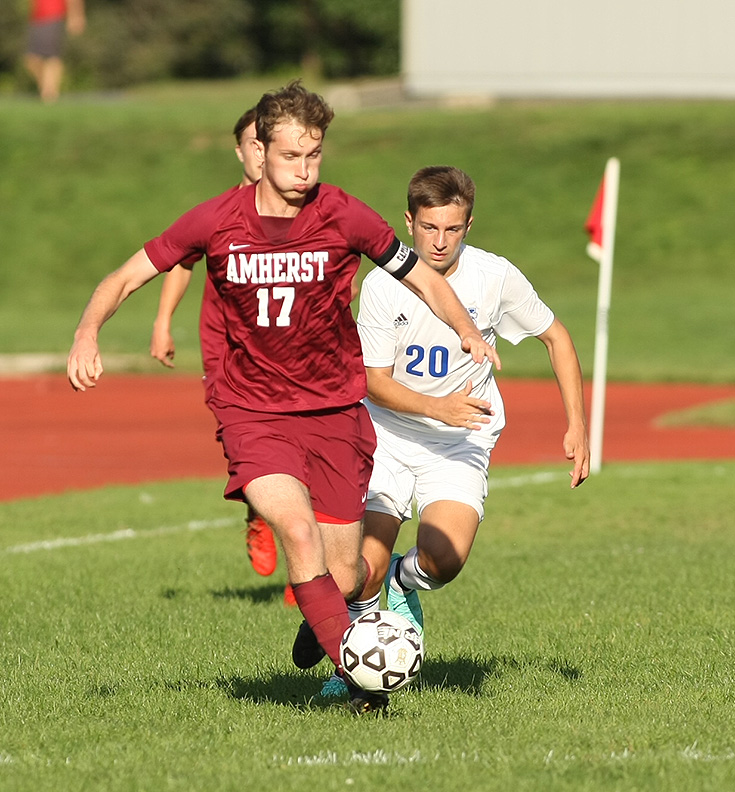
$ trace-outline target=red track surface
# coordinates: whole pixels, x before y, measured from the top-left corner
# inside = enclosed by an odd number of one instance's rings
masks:
[[[214,418],[203,404],[201,383],[197,377],[163,373],[157,376],[106,375],[97,389],[74,394],[63,375],[48,375],[0,380],[0,501],[120,483],[135,483],[191,477],[220,477],[224,485],[226,466],[219,446],[214,439]],[[656,428],[656,419],[666,413],[725,399],[735,399],[735,386],[609,384],[607,392],[604,461],[735,458],[735,428]],[[554,381],[507,381],[500,381],[509,421],[494,455],[493,465],[564,463],[561,442],[565,421]]]

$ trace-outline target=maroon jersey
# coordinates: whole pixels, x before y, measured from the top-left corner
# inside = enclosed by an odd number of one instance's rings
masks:
[[[214,384],[214,399],[263,412],[294,412],[339,407],[356,403],[366,395],[366,383],[359,338],[350,307],[350,285],[363,253],[400,279],[406,275],[416,261],[415,253],[398,241],[389,225],[368,206],[334,186],[321,184],[316,186],[284,236],[276,241],[266,233],[255,206],[256,186],[236,187],[190,210],[159,236],[145,244],[145,250],[155,267],[163,272],[194,253],[206,254],[208,275],[222,301],[227,347]]]

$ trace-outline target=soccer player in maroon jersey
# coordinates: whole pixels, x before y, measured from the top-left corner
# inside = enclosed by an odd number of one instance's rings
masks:
[[[206,254],[208,275],[222,300],[228,345],[215,374],[211,404],[220,423],[229,476],[225,498],[249,501],[275,531],[283,550],[297,603],[305,619],[291,653],[299,668],[314,665],[326,653],[340,672],[339,643],[350,621],[345,601],[360,593],[366,572],[361,555],[361,528],[376,436],[362,399],[366,394],[366,378],[356,326],[350,309],[351,283],[362,253],[414,291],[461,339],[462,348],[479,363],[485,357],[500,365],[495,349],[487,344],[445,279],[415,254],[373,210],[335,186],[319,183],[323,139],[334,113],[324,100],[295,81],[279,91],[264,94],[257,106],[258,151],[263,164],[262,179],[255,185],[231,189],[189,211],[98,285],[82,315],[68,359],[68,378],[76,391],[95,386],[103,370],[97,340],[99,329],[133,291],[195,253]],[[387,705],[387,696],[352,689],[351,709],[356,712],[380,711]]]

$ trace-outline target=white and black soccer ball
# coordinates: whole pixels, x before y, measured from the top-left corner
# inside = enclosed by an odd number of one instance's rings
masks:
[[[410,683],[417,675],[424,659],[424,647],[422,637],[408,619],[394,612],[380,610],[365,614],[352,622],[343,635],[340,647],[340,659],[346,678],[361,689],[373,692],[391,692],[399,689]]]

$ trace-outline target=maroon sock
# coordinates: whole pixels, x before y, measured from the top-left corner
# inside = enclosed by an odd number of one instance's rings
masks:
[[[337,668],[340,668],[339,651],[341,638],[349,625],[350,620],[344,598],[331,575],[327,574],[293,587],[295,598],[298,606],[321,646]]]

